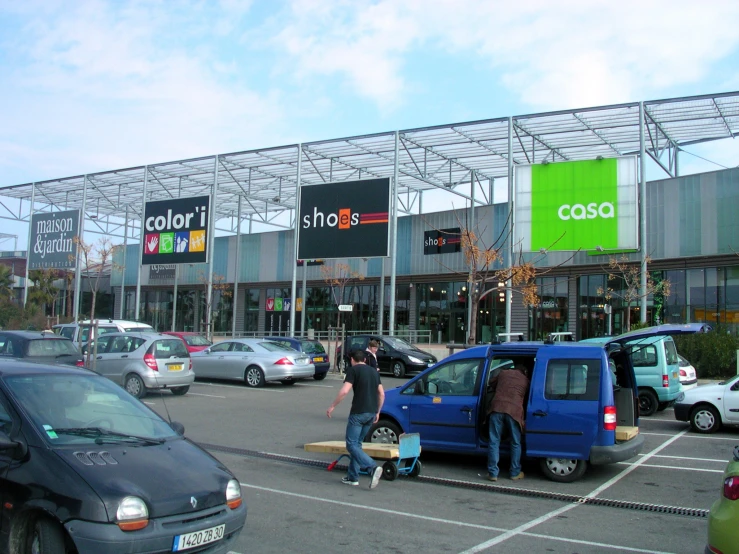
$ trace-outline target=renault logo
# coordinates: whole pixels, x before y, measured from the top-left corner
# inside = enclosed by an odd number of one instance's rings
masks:
[[[195,509],[197,506],[197,501],[195,497],[193,495],[190,499],[190,502],[193,509]]]

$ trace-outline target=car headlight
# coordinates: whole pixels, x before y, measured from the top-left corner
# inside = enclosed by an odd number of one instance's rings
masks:
[[[235,479],[231,479],[228,483],[226,490],[226,498],[227,504],[231,509],[235,509],[239,507],[242,503],[241,488],[240,483]]]
[[[145,528],[148,524],[148,509],[145,503],[141,498],[133,496],[129,496],[122,499],[116,513],[117,524],[122,531],[133,531]]]
[[[420,364],[424,363],[423,361],[415,357],[411,356],[407,356],[408,360],[413,363]]]

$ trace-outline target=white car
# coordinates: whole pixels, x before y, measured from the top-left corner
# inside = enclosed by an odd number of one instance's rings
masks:
[[[682,356],[678,354],[679,362],[679,379],[683,390],[689,390],[696,387],[698,382],[696,369]]]
[[[702,385],[680,393],[677,398],[674,405],[675,418],[680,421],[688,421],[694,431],[701,433],[715,433],[723,424],[739,425],[739,374],[728,380],[714,384]]]

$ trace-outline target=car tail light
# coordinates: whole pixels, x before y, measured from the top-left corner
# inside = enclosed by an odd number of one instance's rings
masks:
[[[687,377],[687,372],[685,370],[681,369],[679,371],[679,375],[682,377]]]
[[[85,363],[84,360],[77,360],[75,364],[77,368],[78,367],[85,367]]]
[[[615,431],[617,426],[616,409],[614,406],[606,406],[604,409],[604,430],[609,431]]]
[[[724,485],[723,494],[727,499],[732,500],[739,500],[739,476],[735,476],[733,477],[729,477],[724,481]]]
[[[293,361],[286,357],[285,358],[281,358],[281,359],[275,362],[275,365],[293,365]]]
[[[662,386],[666,388],[669,387],[669,376],[667,375],[663,375],[662,378]]]
[[[158,371],[158,366],[155,358],[153,354],[147,352],[144,356],[144,361],[147,366],[154,371]]]

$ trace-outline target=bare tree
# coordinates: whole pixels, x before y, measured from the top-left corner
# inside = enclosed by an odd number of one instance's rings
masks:
[[[345,288],[355,281],[363,281],[365,277],[359,272],[352,270],[348,264],[341,263],[337,263],[333,265],[323,265],[320,269],[323,280],[330,287],[332,296],[334,301],[337,306],[343,303]],[[342,311],[338,311],[337,327],[341,326]]]
[[[623,283],[622,289],[616,289],[609,286],[605,288],[599,287],[596,292],[608,301],[617,298],[626,304],[626,331],[630,331],[631,325],[630,320],[632,304],[651,295],[659,294],[666,298],[670,296],[671,284],[667,279],[656,281],[647,270],[646,290],[641,290],[641,270],[639,262],[630,262],[625,254],[620,257],[610,256],[607,268],[609,282],[619,280]],[[652,261],[648,256],[645,261],[647,265]]]
[[[216,297],[216,293],[220,293],[220,297],[219,302],[226,298],[231,298],[233,294],[233,285],[226,282],[224,275],[216,274],[212,274],[212,294],[209,299],[207,294],[208,284],[208,276],[202,272],[198,276],[198,281],[205,286],[205,307],[204,322],[206,338],[212,341],[213,327],[213,320],[212,322],[214,298]]]
[[[73,239],[79,250],[79,254],[82,271],[86,277],[92,295],[90,315],[90,322],[91,328],[88,334],[89,339],[95,339],[92,332],[95,327],[95,313],[97,296],[100,286],[101,277],[106,271],[111,262],[115,248],[112,244],[110,238],[106,237],[101,238],[97,242],[88,244],[80,237],[78,236]],[[94,355],[93,348],[88,347],[86,355],[86,366],[90,367],[91,359],[94,360]],[[94,349],[97,349],[96,340]]]
[[[476,340],[478,305],[483,299],[494,292],[501,290],[498,286],[487,288],[490,284],[505,283],[505,287],[521,295],[524,306],[536,306],[539,302],[538,287],[536,283],[537,277],[548,272],[554,268],[540,269],[535,266],[544,254],[529,259],[525,259],[522,249],[518,247],[518,252],[509,267],[502,267],[505,252],[508,242],[511,238],[511,216],[509,215],[502,232],[488,245],[483,238],[487,228],[469,223],[466,209],[462,218],[455,210],[455,214],[460,230],[460,248],[464,257],[465,271],[459,271],[447,266],[437,259],[438,263],[454,274],[466,277],[468,285],[468,299],[470,312],[470,323],[468,331],[468,344],[475,344]]]

